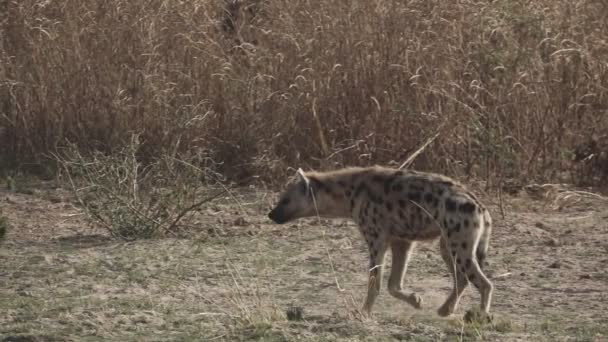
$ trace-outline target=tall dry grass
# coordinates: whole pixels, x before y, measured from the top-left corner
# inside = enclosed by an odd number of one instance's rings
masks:
[[[244,10],[237,18],[232,32],[225,32],[225,2],[218,0],[169,1],[165,0],[0,0],[0,143],[3,164],[45,163],[44,156],[69,141],[83,148],[110,152],[136,132],[141,133],[143,145],[140,158],[153,158],[168,151],[201,155],[219,170],[236,179],[256,175],[275,180],[288,166],[329,167],[335,165],[398,164],[430,137],[440,133],[436,141],[414,162],[416,168],[469,175],[549,179],[568,167],[571,150],[593,134],[608,133],[608,4],[605,0],[389,1],[298,1],[276,0],[260,1],[255,11]]]

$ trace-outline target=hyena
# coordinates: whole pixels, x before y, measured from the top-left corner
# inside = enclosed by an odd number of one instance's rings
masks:
[[[440,252],[453,278],[453,289],[445,302],[438,310],[439,316],[447,316],[453,313],[464,290],[471,281],[481,294],[481,308],[485,315],[489,313],[493,286],[482,270],[489,243],[491,231],[491,216],[476,196],[455,180],[438,174],[418,172],[410,170],[396,170],[377,166],[368,168],[350,168],[329,172],[304,172],[300,169],[295,183],[291,184],[281,196],[277,205],[269,214],[269,218],[276,223],[282,224],[298,218],[316,216],[334,218],[351,218],[356,222],[369,250],[370,256],[368,290],[362,313],[370,315],[375,300],[380,290],[385,253],[390,247],[392,254],[392,266],[388,282],[388,292],[393,296],[408,303],[416,308],[421,308],[422,300],[416,293],[403,291],[402,284],[405,272],[416,242],[440,238]]]

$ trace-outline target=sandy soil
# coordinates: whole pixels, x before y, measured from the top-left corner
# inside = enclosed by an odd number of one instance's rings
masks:
[[[275,195],[246,188],[235,196],[221,199],[204,209],[196,219],[196,230],[187,237],[125,242],[110,239],[106,233],[87,224],[83,213],[71,203],[69,193],[48,183],[39,183],[19,192],[0,190],[0,209],[13,226],[0,248],[0,341],[177,340],[346,341],[375,340],[451,341],[470,340],[525,341],[604,341],[608,338],[608,201],[596,195],[571,191],[553,191],[540,198],[523,191],[516,196],[504,197],[500,206],[495,196],[484,196],[493,214],[495,224],[489,259],[489,269],[494,283],[493,324],[463,323],[463,312],[479,303],[478,293],[472,288],[468,289],[455,315],[448,318],[437,317],[436,311],[451,290],[448,273],[439,256],[437,242],[418,245],[406,277],[406,288],[420,294],[424,300],[424,309],[416,310],[393,298],[383,288],[372,319],[364,319],[357,313],[366,291],[366,252],[354,225],[348,221],[307,219],[283,226],[272,225],[265,216]],[[302,317],[287,319],[286,311],[301,311]]]

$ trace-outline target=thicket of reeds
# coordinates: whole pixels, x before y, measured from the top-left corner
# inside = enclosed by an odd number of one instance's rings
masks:
[[[86,151],[112,152],[131,140],[133,133],[140,133],[142,162],[170,153],[177,156],[193,156],[235,180],[258,176],[263,180],[281,179],[288,167],[330,168],[342,165],[398,165],[429,139],[438,136],[414,162],[416,168],[456,174],[489,177],[546,180],[557,178],[562,170],[570,170],[575,148],[608,131],[608,3],[604,0],[388,1],[303,1],[269,0],[230,5],[220,0],[169,1],[165,0],[0,0],[0,149],[2,166],[21,167],[48,163],[48,156],[69,142]]]

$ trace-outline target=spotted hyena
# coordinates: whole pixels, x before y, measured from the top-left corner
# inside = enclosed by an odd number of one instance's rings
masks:
[[[469,282],[474,283],[481,295],[481,309],[487,314],[490,308],[493,286],[481,269],[487,252],[491,231],[491,216],[476,196],[459,183],[442,175],[405,170],[397,170],[379,167],[366,168],[351,168],[328,172],[304,172],[298,170],[298,180],[287,188],[276,207],[269,214],[269,218],[275,222],[281,224],[303,217],[315,216],[341,218],[351,218],[359,225],[359,229],[369,249],[370,256],[368,293],[363,308],[363,313],[369,314],[380,289],[385,252],[390,248],[392,252],[392,266],[387,288],[391,295],[417,308],[421,308],[422,298],[414,293],[405,292],[402,288],[402,283],[409,259],[417,241],[428,241],[440,237],[441,255],[453,277],[453,289],[446,301],[438,310],[438,315],[445,316],[453,313],[462,294]]]

